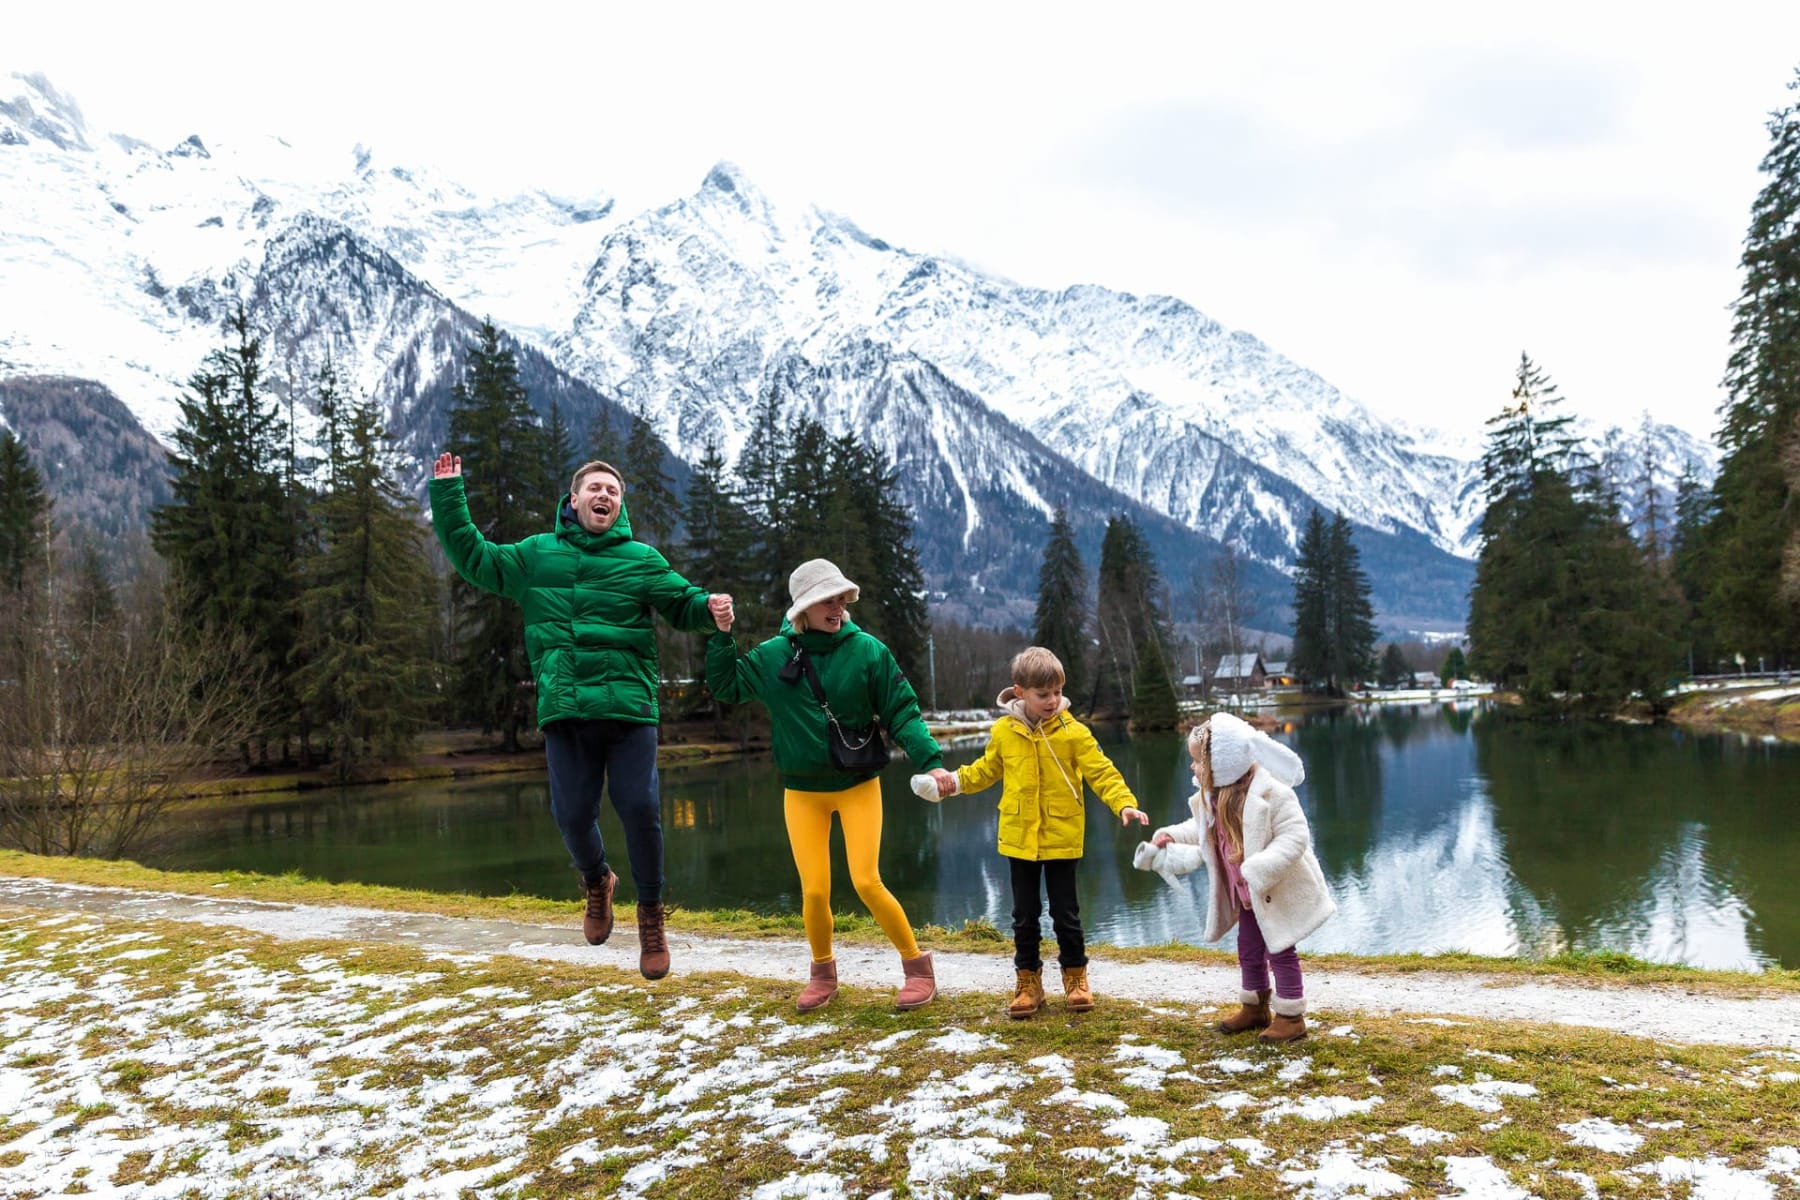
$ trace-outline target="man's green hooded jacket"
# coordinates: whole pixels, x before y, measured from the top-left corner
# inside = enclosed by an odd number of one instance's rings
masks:
[[[582,529],[566,496],[560,499],[552,531],[504,545],[486,541],[470,517],[462,478],[432,479],[430,497],[434,528],[453,568],[472,585],[517,601],[523,611],[525,644],[536,683],[538,725],[569,718],[609,719],[642,724],[658,723],[658,660],[652,615],[659,612],[676,629],[692,632],[716,628],[707,608],[708,593],[684,580],[655,548],[634,540],[624,505],[610,530],[596,535]]]

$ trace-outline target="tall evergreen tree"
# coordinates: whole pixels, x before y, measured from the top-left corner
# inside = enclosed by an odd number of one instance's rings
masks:
[[[1354,544],[1350,522],[1341,512],[1334,516],[1328,536],[1332,642],[1330,656],[1331,678],[1346,687],[1355,685],[1373,673],[1376,663],[1374,651],[1377,636],[1370,597],[1370,583],[1360,564],[1360,555]]]
[[[1065,692],[1074,703],[1088,698],[1087,578],[1066,509],[1059,506],[1054,515],[1040,571],[1032,642],[1051,650],[1063,662],[1066,676]]]
[[[916,681],[925,673],[930,626],[924,578],[913,537],[914,515],[899,497],[899,475],[880,451],[860,443],[851,456],[856,468],[857,495],[864,512],[864,523],[869,532],[871,576],[881,615],[882,636],[904,673]]]
[[[597,460],[617,466],[622,448],[612,422],[610,405],[602,404],[590,427],[586,460],[590,461]],[[573,476],[573,467],[568,473]]]
[[[1315,507],[1309,514],[1298,543],[1294,580],[1294,628],[1289,663],[1290,669],[1306,687],[1328,686],[1331,677],[1333,632],[1329,587],[1329,531],[1322,513]]]
[[[1404,682],[1410,682],[1411,670],[1404,653],[1398,644],[1390,642],[1381,657],[1378,679],[1384,687],[1392,687]]]
[[[453,392],[450,425],[451,444],[464,459],[469,508],[482,535],[491,542],[512,543],[549,527],[560,507],[564,484],[547,479],[542,431],[532,413],[513,350],[501,344],[497,328],[484,321],[474,343],[466,348],[462,375]],[[520,731],[533,720],[534,706],[524,691],[532,679],[524,644],[520,606],[457,580],[455,585],[458,598],[459,689],[465,714],[479,722],[484,730],[502,729],[508,750],[518,749]]]
[[[552,484],[569,482],[577,465],[572,438],[557,401],[553,395],[549,415],[545,427],[546,474]]]
[[[1708,530],[1712,570],[1704,609],[1725,650],[1770,662],[1791,663],[1800,655],[1800,605],[1781,593],[1781,560],[1800,535],[1800,495],[1782,466],[1783,451],[1800,435],[1800,235],[1800,102],[1791,102],[1771,115],[1767,128],[1772,142],[1759,167],[1767,181],[1753,204],[1741,262],[1744,283],[1734,308],[1733,347],[1725,380],[1728,394],[1717,439],[1724,456],[1713,488],[1716,510]],[[1800,94],[1799,71],[1788,89]]]
[[[1127,710],[1135,721],[1140,720],[1131,707],[1137,698],[1159,695],[1163,684],[1154,678],[1140,679],[1139,672],[1147,669],[1167,676],[1170,670],[1166,608],[1163,603],[1161,579],[1149,544],[1132,519],[1122,514],[1109,519],[1102,541],[1098,583],[1097,622],[1100,642],[1093,709],[1097,711]],[[1158,643],[1152,650],[1144,645],[1151,639]],[[1146,713],[1145,719],[1156,720],[1156,713]]]
[[[372,754],[394,756],[408,749],[430,706],[430,613],[436,591],[421,529],[384,460],[385,439],[376,403],[368,400],[335,408],[334,454],[328,465],[329,478],[318,510],[323,546],[306,564],[302,597],[302,663],[296,680],[302,699],[327,737],[334,769],[341,780],[347,778],[355,762]]]
[[[1490,423],[1489,447],[1482,466],[1490,489],[1470,606],[1471,667],[1503,686],[1518,689],[1533,712],[1558,712],[1577,706],[1602,710],[1614,708],[1634,691],[1659,704],[1673,663],[1678,604],[1665,579],[1631,537],[1612,496],[1581,485],[1579,461],[1543,432],[1568,420],[1554,415],[1555,388],[1524,358],[1510,404]]]
[[[1448,687],[1455,680],[1464,678],[1469,671],[1464,654],[1461,647],[1452,647],[1443,665],[1440,675],[1441,682]]]
[[[16,605],[30,575],[33,550],[42,534],[42,526],[51,505],[43,486],[42,478],[21,440],[8,428],[0,428],[0,590],[10,595],[0,603]]]
[[[289,673],[297,629],[296,529],[288,486],[290,442],[280,409],[262,388],[261,346],[240,304],[227,326],[232,341],[210,354],[179,401],[181,418],[170,460],[172,501],[152,512],[152,544],[171,566],[171,583],[189,602],[182,608],[192,634],[210,636],[241,629],[250,639],[255,670],[267,681],[262,694],[271,727],[285,736],[298,716]]]
[[[666,551],[670,549],[679,515],[678,503],[671,478],[665,468],[664,447],[650,422],[641,414],[633,414],[623,462],[615,464],[628,476],[626,502],[634,538]]]
[[[801,560],[794,554],[794,533],[800,523],[785,491],[789,477],[788,464],[792,455],[792,436],[788,428],[778,387],[771,382],[761,392],[735,471],[740,487],[740,497],[758,531],[753,559],[759,602],[777,612],[785,610],[787,573]]]

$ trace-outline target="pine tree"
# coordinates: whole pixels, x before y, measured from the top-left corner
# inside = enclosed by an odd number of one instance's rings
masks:
[[[240,629],[250,638],[255,669],[266,682],[263,691],[269,729],[286,734],[299,716],[288,673],[297,632],[294,511],[288,488],[290,440],[279,409],[262,389],[261,340],[253,335],[241,305],[227,324],[234,341],[209,355],[179,401],[181,416],[170,461],[172,501],[152,512],[152,544],[171,566],[171,586],[190,601],[183,608],[190,634],[202,638]]]
[[[1569,418],[1554,416],[1555,388],[1524,358],[1509,405],[1493,420],[1483,467],[1489,483],[1489,506],[1482,523],[1483,540],[1470,604],[1471,667],[1502,686],[1517,689],[1531,712],[1556,713],[1575,707],[1608,711],[1638,691],[1654,706],[1660,704],[1673,662],[1678,603],[1665,578],[1631,536],[1614,497],[1581,482],[1584,466],[1554,434]]]
[[[1164,682],[1154,678],[1140,679],[1139,673],[1147,668],[1161,673],[1165,681],[1170,673],[1169,636],[1160,578],[1150,546],[1129,516],[1110,517],[1103,537],[1099,570],[1097,617],[1100,647],[1094,699],[1089,707],[1096,711],[1126,710],[1136,722],[1139,715],[1130,708],[1137,698],[1159,695]],[[1145,648],[1148,641],[1158,642],[1153,649]],[[1157,719],[1154,713],[1146,713],[1145,720]]]
[[[1340,513],[1335,515],[1328,534],[1332,642],[1330,658],[1332,680],[1344,687],[1352,687],[1372,674],[1376,664],[1374,649],[1377,636],[1367,576],[1360,566],[1360,555],[1354,544],[1349,519]]]
[[[546,476],[554,484],[570,480],[578,464],[575,460],[575,453],[571,436],[556,398],[552,397],[548,421],[545,426]]]
[[[347,779],[354,763],[373,754],[390,757],[406,752],[430,705],[430,615],[435,589],[421,528],[384,460],[385,440],[376,403],[366,400],[348,406],[333,403],[333,456],[328,463],[329,479],[319,510],[323,547],[306,565],[302,597],[302,664],[295,679],[302,699],[325,734],[338,779]]]
[[[635,539],[662,549],[670,548],[679,514],[678,501],[673,488],[673,481],[665,469],[664,447],[650,422],[641,414],[633,414],[625,453],[625,463],[618,464],[628,477],[626,505]]]
[[[0,595],[0,605],[17,606],[32,570],[33,552],[51,503],[45,492],[41,476],[22,442],[11,429],[0,428]]]
[[[802,525],[785,491],[792,454],[792,438],[786,423],[779,391],[772,382],[762,392],[736,466],[742,502],[759,532],[753,552],[753,574],[757,587],[757,599],[767,608],[777,612],[786,610],[786,574],[802,560],[794,554],[795,532]]]
[[[1468,673],[1468,667],[1462,649],[1458,647],[1452,647],[1441,670],[1440,679],[1445,686],[1452,684],[1455,680],[1465,678]]]
[[[620,447],[611,417],[611,405],[603,403],[598,406],[598,412],[590,427],[587,456],[587,461],[602,461],[616,466],[620,457]],[[568,475],[574,475],[572,467]]]
[[[560,507],[563,485],[547,479],[542,432],[532,413],[512,349],[503,346],[491,321],[482,323],[476,342],[466,348],[462,377],[453,391],[450,425],[451,444],[465,461],[465,482],[471,514],[484,537],[495,543],[512,543],[548,528]],[[465,712],[486,730],[503,729],[508,751],[518,750],[520,730],[532,720],[533,708],[525,691],[532,678],[524,645],[522,612],[516,604],[456,580],[460,691]]]
[[[914,515],[899,497],[899,475],[881,452],[861,443],[851,459],[857,468],[857,492],[864,510],[864,523],[869,532],[871,575],[881,614],[881,635],[907,677],[920,679],[927,667],[927,644],[930,637],[930,620],[925,595],[924,577],[913,538]]]
[[[1410,682],[1411,670],[1404,653],[1398,644],[1389,642],[1381,658],[1379,670],[1379,682],[1385,687],[1392,687],[1404,682]]]
[[[1063,663],[1066,677],[1065,692],[1074,701],[1088,698],[1087,652],[1088,648],[1086,603],[1087,585],[1086,575],[1066,509],[1059,507],[1054,514],[1039,576],[1032,642],[1053,651]]]
[[[1723,456],[1713,491],[1717,510],[1707,530],[1711,570],[1704,610],[1724,649],[1769,662],[1790,663],[1800,652],[1800,606],[1781,593],[1782,560],[1800,536],[1800,496],[1782,465],[1784,452],[1800,434],[1800,236],[1800,102],[1792,102],[1773,114],[1767,126],[1772,144],[1759,166],[1767,181],[1753,204],[1741,262],[1744,283],[1734,308],[1733,347],[1725,381],[1728,393],[1717,438]],[[1799,71],[1788,88],[1800,94]]]
[[[1658,460],[1655,447],[1654,430],[1650,417],[1646,411],[1640,425],[1641,453],[1635,484],[1637,493],[1639,538],[1651,560],[1661,565],[1667,557],[1668,520],[1662,491],[1657,481]]]
[[[1290,669],[1307,688],[1327,684],[1331,676],[1333,634],[1329,593],[1329,531],[1322,513],[1316,508],[1310,512],[1299,539],[1294,577],[1294,627],[1289,661]]]

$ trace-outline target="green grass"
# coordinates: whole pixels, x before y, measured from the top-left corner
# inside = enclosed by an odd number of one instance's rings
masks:
[[[346,905],[396,911],[565,925],[575,910],[575,902],[520,895],[492,897],[314,880],[295,873],[272,875],[232,871],[163,871],[124,861],[44,857],[0,849],[0,873],[82,884],[287,903]],[[1378,955],[1307,954],[1308,964],[1332,970],[1383,973],[1451,972],[1520,978],[1565,978],[1597,983],[1666,984],[1736,996],[1800,992],[1800,971],[1775,969],[1760,973],[1719,971],[1645,961],[1612,952],[1567,952],[1541,959],[1495,958],[1455,952],[1430,955]],[[672,910],[668,924],[685,932],[743,939],[800,939],[803,929],[799,914],[767,914],[741,910]],[[955,928],[927,925],[917,930],[921,941],[936,949],[1010,956],[1011,940],[986,919],[973,919]],[[1236,959],[1228,952],[1175,943],[1138,947],[1115,947],[1089,943],[1115,962],[1180,961],[1232,964]],[[886,945],[886,937],[866,912],[836,914],[834,935],[849,944]]]

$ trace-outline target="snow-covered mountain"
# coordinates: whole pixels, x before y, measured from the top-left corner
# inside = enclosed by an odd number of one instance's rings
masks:
[[[1384,611],[1460,621],[1482,501],[1475,453],[1446,451],[1441,436],[1391,423],[1246,333],[1228,330],[1183,301],[1080,286],[1053,292],[1014,284],[955,261],[909,252],[819,209],[780,209],[729,163],[714,167],[693,195],[627,218],[606,195],[484,197],[430,172],[385,162],[367,148],[321,156],[272,138],[246,146],[211,145],[197,135],[166,149],[89,130],[76,105],[39,77],[17,77],[0,119],[0,376],[68,377],[102,383],[158,438],[169,440],[179,386],[218,342],[221,319],[241,299],[269,340],[275,389],[304,384],[329,354],[342,377],[389,405],[391,427],[422,459],[444,436],[447,393],[477,317],[490,316],[515,338],[536,404],[557,395],[576,432],[612,401],[647,415],[676,456],[692,462],[713,436],[734,456],[765,389],[836,431],[854,427],[894,457],[917,512],[928,570],[970,592],[1027,593],[1050,510],[1065,503],[1095,525],[1123,510],[1151,528],[1178,590],[1220,538],[1234,539],[1267,568],[1266,590],[1277,591],[1305,514],[1316,504],[1350,516]],[[1692,456],[1709,469],[1711,452],[1674,430],[1656,430],[1675,472]]]

